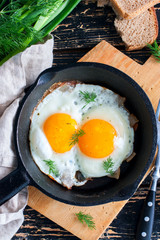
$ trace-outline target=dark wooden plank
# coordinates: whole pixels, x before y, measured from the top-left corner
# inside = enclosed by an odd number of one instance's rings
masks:
[[[75,63],[89,51],[85,49],[78,50],[78,49],[73,50],[69,50],[59,51],[54,49],[53,51],[54,55],[53,66],[62,66]]]
[[[72,49],[58,50],[54,48],[53,53],[54,53],[54,57],[53,66],[60,66],[66,64],[64,65],[75,63],[77,61],[89,51],[91,50],[90,48],[76,49]],[[141,64],[142,64],[147,60],[150,55],[149,51],[147,50],[145,54],[143,55],[141,51],[139,51],[131,53],[127,53],[128,56],[136,61]],[[122,51],[122,52],[126,54],[126,51]]]
[[[85,1],[87,0],[82,0],[78,6],[74,10],[59,26],[53,33],[55,39],[54,52],[60,51],[62,54],[67,52],[70,53],[69,50],[73,49],[77,51],[77,49],[81,49],[86,52],[92,48],[101,41],[105,40],[123,52],[127,55],[140,63],[144,63],[150,55],[149,50],[145,48],[141,50],[129,52],[126,52],[124,45],[120,37],[117,33],[115,29],[114,24],[115,15],[112,9],[107,6],[103,8],[101,7],[97,7],[95,2],[91,0]],[[159,7],[160,9],[160,4],[158,4],[156,10],[159,21],[160,21],[160,14]],[[160,35],[157,39],[160,40]]]
[[[46,239],[48,240],[55,239],[59,240],[66,239],[78,240],[78,238],[74,236],[70,233],[53,222],[36,211],[27,206],[24,212],[25,221],[17,233],[12,239],[13,240],[33,240]]]
[[[104,235],[107,235],[104,237],[100,239],[109,239],[111,240],[116,239],[131,240],[135,239],[135,235],[137,223],[139,216],[143,203],[144,200],[148,191],[148,188],[139,188],[138,190],[125,206],[114,221],[113,221],[111,225],[106,231]],[[155,220],[153,230],[152,239],[156,240],[160,239],[160,192],[160,188],[158,188],[158,190],[156,200]]]
[[[136,61],[142,64],[145,62],[150,55],[149,50],[145,48],[141,50],[132,52],[126,52],[123,42],[115,30],[113,22],[114,22],[115,15],[110,7],[97,8],[95,0],[82,0],[78,6],[74,10],[59,26],[53,33],[55,41],[54,48],[54,59],[53,66],[60,66],[74,63],[101,41],[105,40],[117,48]],[[100,239],[107,240],[113,240],[117,239],[130,240],[135,238],[136,225],[141,206],[147,192],[151,177],[149,176],[143,183],[133,197],[129,201]],[[60,240],[64,239],[69,240],[75,240],[79,239],[59,226],[29,207],[27,207],[24,212],[25,220],[18,232],[11,240],[33,240],[37,239],[44,240]],[[152,239],[156,240],[160,239],[160,185],[159,183],[156,205],[155,221]],[[160,3],[157,7],[157,15],[160,22]],[[157,39],[160,40],[160,35]]]
[[[78,238],[74,236],[70,233],[65,230],[39,213],[27,206],[24,212],[25,220],[23,224],[17,233],[11,240],[35,240],[39,239],[56,240],[60,240],[64,239],[69,240],[78,240]],[[135,239],[136,226],[141,208],[144,200],[148,191],[148,188],[142,188],[141,186],[138,190],[125,206],[114,221],[112,223],[109,228],[108,228],[100,239],[101,240],[114,240],[116,239],[131,240]],[[157,195],[156,200],[156,204],[155,219],[153,231],[152,240],[156,240],[160,239],[160,187],[158,187]]]
[[[46,218],[42,215],[40,214],[36,211],[27,206],[24,212],[25,220],[23,224],[23,225],[12,239],[13,240],[30,240],[45,239],[50,240],[54,239],[59,240],[65,239],[68,240],[78,240],[78,238],[74,236],[70,233],[65,230],[50,220]]]

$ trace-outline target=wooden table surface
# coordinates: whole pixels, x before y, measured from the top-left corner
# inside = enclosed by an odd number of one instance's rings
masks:
[[[124,45],[116,31],[113,24],[115,15],[110,7],[105,7],[103,8],[97,7],[96,2],[92,0],[82,0],[69,16],[63,21],[53,33],[55,42],[53,51],[54,57],[53,66],[59,66],[74,63],[78,60],[102,40],[105,40],[136,61],[142,64],[145,62],[150,55],[148,49],[131,52],[126,52]],[[140,213],[143,201],[147,194],[151,178],[149,175],[146,180],[141,185],[135,194],[128,202],[110,226],[101,237],[100,240],[105,240],[109,239],[112,240],[117,239],[130,240],[135,239],[136,224]],[[75,240],[79,239],[39,213],[27,206],[24,212],[25,221],[19,230],[11,240],[64,240],[62,239],[71,240]],[[152,239],[156,240],[160,239],[160,182],[157,189],[155,217]],[[159,25],[160,23],[160,4],[155,7],[159,20]],[[160,41],[160,33],[158,38]]]

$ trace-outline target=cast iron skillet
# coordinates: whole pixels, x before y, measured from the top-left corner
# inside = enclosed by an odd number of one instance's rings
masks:
[[[77,63],[69,67],[57,68],[51,68],[46,70],[40,75],[35,83],[28,91],[21,103],[17,112],[14,135],[15,137],[15,146],[19,164],[17,169],[0,181],[0,204],[2,204],[13,196],[27,185],[32,185],[36,187],[47,195],[55,199],[65,203],[82,206],[88,206],[102,204],[113,201],[118,201],[130,198],[136,190],[140,182],[147,171],[154,157],[157,140],[157,133],[155,115],[151,104],[147,96],[137,83],[133,81],[130,77],[113,67],[97,63]],[[136,155],[130,163],[123,163],[121,167],[121,174],[119,180],[105,177],[95,179],[89,182],[85,185],[81,187],[75,187],[71,190],[68,190],[52,180],[42,173],[32,159],[29,148],[28,136],[30,121],[30,116],[39,99],[41,98],[45,90],[49,88],[54,82],[65,81],[68,80],[79,80],[85,83],[96,84],[103,86],[112,90],[121,95],[127,97],[126,106],[130,111],[132,113],[136,115],[139,120],[139,126],[135,138],[135,147]]]

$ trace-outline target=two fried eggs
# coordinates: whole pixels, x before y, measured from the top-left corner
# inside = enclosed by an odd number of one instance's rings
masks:
[[[51,178],[69,189],[73,186],[80,186],[85,184],[87,180],[96,177],[101,177],[106,176],[113,177],[118,170],[123,161],[129,157],[133,153],[134,131],[130,124],[129,119],[130,115],[123,105],[123,99],[117,94],[110,90],[97,85],[85,84],[71,81],[69,82],[54,84],[45,94],[34,110],[31,117],[31,122],[29,136],[31,153],[34,160],[42,172],[46,174]]]

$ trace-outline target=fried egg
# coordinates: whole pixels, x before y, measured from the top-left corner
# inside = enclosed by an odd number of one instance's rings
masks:
[[[134,131],[130,125],[129,116],[129,112],[124,108],[122,98],[117,94],[110,90],[97,85],[93,85],[76,82],[66,82],[53,85],[44,95],[34,110],[31,117],[31,122],[29,134],[30,148],[32,156],[41,171],[56,181],[69,189],[73,186],[80,186],[85,184],[89,178],[108,176],[114,176],[114,174],[119,168],[123,161],[129,157],[133,153]]]

